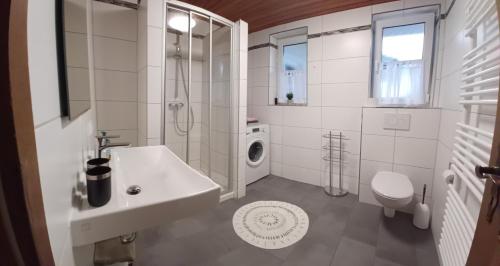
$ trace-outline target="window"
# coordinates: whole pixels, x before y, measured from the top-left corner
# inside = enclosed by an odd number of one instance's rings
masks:
[[[283,32],[277,33],[270,36],[270,65],[269,104],[304,105],[307,103],[307,54],[308,50],[307,45],[307,28],[301,28]]]
[[[372,66],[372,96],[375,100],[377,105],[386,106],[420,106],[428,103],[431,71],[434,31],[435,12],[415,13],[407,12],[404,16],[400,13],[375,15],[373,23],[374,27],[374,50]]]

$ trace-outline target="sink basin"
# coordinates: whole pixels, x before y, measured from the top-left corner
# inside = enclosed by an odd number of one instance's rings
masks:
[[[72,216],[71,227],[73,246],[81,246],[163,224],[193,215],[204,210],[214,207],[218,204],[220,196],[220,186],[182,161],[165,146],[151,146],[145,147],[113,149],[110,165],[112,169],[112,193],[110,201],[105,206],[94,208],[87,204],[83,207],[75,209]],[[140,194],[129,194],[126,190],[134,186],[140,187]]]

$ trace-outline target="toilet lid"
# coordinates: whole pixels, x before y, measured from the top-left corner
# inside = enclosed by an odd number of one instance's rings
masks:
[[[407,176],[402,174],[391,172],[387,172],[378,172],[373,179],[371,183],[372,188],[374,192],[381,196],[388,198],[397,199],[407,198],[413,196],[414,192],[412,184]]]

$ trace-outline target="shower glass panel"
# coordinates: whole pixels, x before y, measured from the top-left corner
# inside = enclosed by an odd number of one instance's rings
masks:
[[[167,29],[165,46],[166,52],[165,95],[166,104],[165,117],[165,144],[180,158],[191,166],[209,177],[221,186],[223,193],[233,191],[233,183],[230,177],[231,161],[231,71],[232,27],[207,14],[193,11],[186,7],[175,5],[167,5]]]
[[[188,96],[189,94],[189,54],[190,50],[188,30],[189,12],[173,8],[168,8],[168,17],[165,50],[166,48],[166,61],[165,86],[166,84],[165,96],[167,104],[166,111],[165,135],[167,136],[165,144],[171,150],[179,157],[185,159],[187,156],[187,143],[189,131],[194,127],[194,112],[192,106],[189,106]]]
[[[230,81],[231,77],[231,38],[232,32],[230,27],[212,20],[212,34],[211,87],[211,99],[210,103],[211,115],[211,127],[210,134],[211,138],[210,159],[210,177],[221,186],[224,190],[231,191],[232,187],[232,180],[230,177],[230,161],[231,156],[230,152],[231,130],[231,117],[230,113],[231,109],[231,85]]]

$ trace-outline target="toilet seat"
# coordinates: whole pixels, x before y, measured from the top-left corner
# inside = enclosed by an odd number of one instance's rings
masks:
[[[385,171],[377,173],[372,180],[371,185],[373,193],[374,192],[381,197],[394,200],[412,198],[414,193],[413,186],[408,177],[405,175],[397,173]]]

